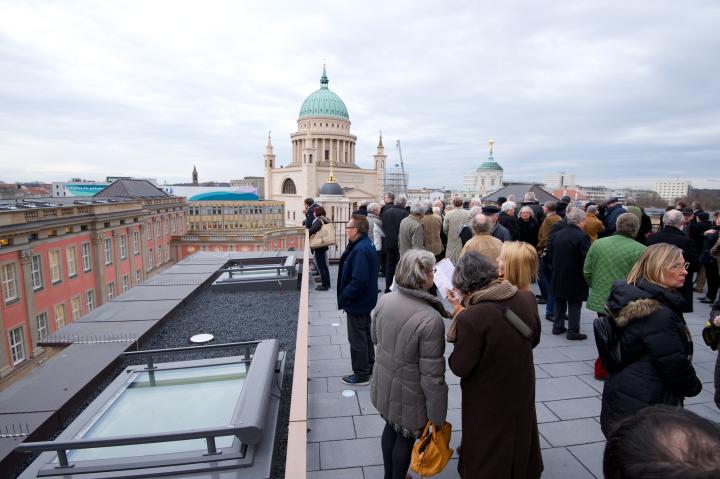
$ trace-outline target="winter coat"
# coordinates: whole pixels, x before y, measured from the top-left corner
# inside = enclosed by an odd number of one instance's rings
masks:
[[[475,252],[484,256],[497,268],[497,259],[499,256],[502,246],[502,242],[488,233],[481,233],[475,235],[466,243],[461,252],[460,257],[470,251]]]
[[[590,247],[590,239],[577,225],[567,225],[552,238],[549,254],[552,262],[552,289],[555,297],[571,301],[585,301],[588,297],[588,286],[583,276],[583,268],[587,253]]]
[[[683,300],[681,295],[676,292],[640,279],[635,286],[619,280],[612,287],[608,303],[619,332],[622,366],[621,370],[610,374],[604,385],[601,415],[601,427],[606,436],[610,433],[614,424],[621,419],[653,404],[662,404],[682,406],[684,397],[696,396],[701,390],[702,386],[692,365],[692,341],[681,311]]]
[[[448,401],[448,387],[445,381],[445,329],[443,318],[449,316],[438,299],[424,291],[407,289],[396,286],[396,291],[383,295],[373,313],[371,328],[372,341],[377,347],[371,383],[370,397],[373,404],[384,419],[413,432],[421,430],[429,419],[436,424],[442,424],[446,417]]]
[[[379,216],[378,216],[370,212],[367,216],[369,227],[368,237],[372,240],[375,247],[376,251],[382,251],[382,239],[384,236],[383,225],[382,221]]]
[[[314,221],[315,217],[314,213],[314,209],[320,206],[316,203],[314,203],[308,207],[305,214],[306,217],[304,221],[303,220],[303,225],[309,230],[311,227]]]
[[[562,220],[560,216],[555,213],[549,213],[544,220],[540,226],[538,234],[538,240],[537,249],[539,253],[542,253],[545,248],[547,248],[548,244],[549,234],[552,227],[555,223]]]
[[[323,225],[329,223],[329,221],[326,216],[321,216],[315,218],[309,230],[309,235],[311,236],[319,232]],[[329,247],[325,246],[324,247],[316,248],[312,251],[328,251]]]
[[[520,218],[517,220],[519,235],[519,240],[530,244],[534,247],[537,247],[538,240],[539,224],[536,219],[531,217],[528,221],[524,221],[524,220]]]
[[[629,272],[646,247],[634,240],[623,235],[617,234],[610,237],[600,239],[591,244],[584,263],[583,274],[586,281],[590,288],[590,293],[587,302],[587,308],[596,312],[604,312],[604,305],[608,298],[612,284],[616,281],[626,279]]]
[[[520,291],[507,300],[482,302],[470,305],[456,316],[456,340],[449,362],[450,369],[460,378],[462,401],[462,421],[461,458],[457,468],[462,478],[491,478],[533,479],[540,477],[543,467],[538,434],[535,405],[535,375],[532,349],[540,341],[540,323],[536,301],[532,292]],[[529,326],[533,334],[530,340],[522,336],[504,317],[504,312],[499,306],[509,308]]]
[[[401,256],[410,249],[424,249],[424,234],[422,224],[420,219],[413,215],[409,215],[400,222],[399,241],[399,252]]]
[[[396,205],[384,211],[381,216],[383,223],[383,230],[385,234],[385,243],[384,247],[387,249],[399,249],[399,239],[400,225],[403,219],[408,216],[409,213],[402,207]]]
[[[666,243],[674,245],[682,249],[684,260],[690,264],[689,269],[689,274],[686,276],[684,284],[680,291],[684,299],[683,312],[693,312],[693,282],[691,273],[699,269],[699,256],[691,239],[685,235],[676,227],[666,226],[649,238],[648,242],[648,246],[660,243]]]
[[[513,241],[517,241],[519,238],[519,232],[518,221],[521,221],[510,215],[504,211],[499,214],[498,219],[498,223],[507,229],[509,232]]]
[[[592,242],[597,241],[599,233],[603,232],[605,228],[602,222],[592,213],[588,213],[586,217],[586,224],[584,229],[586,233],[590,238]]]
[[[371,240],[364,234],[360,234],[358,239],[354,242],[349,242],[340,259],[338,270],[337,291],[337,297],[338,309],[342,309],[348,314],[355,316],[369,314],[377,303],[377,284],[378,256]]]
[[[605,213],[602,220],[605,227],[604,231],[600,233],[599,237],[605,237],[610,236],[615,233],[616,227],[616,222],[618,217],[626,211],[622,205],[618,204],[610,208],[606,208]]]
[[[443,247],[440,235],[442,228],[442,221],[440,217],[434,214],[426,214],[421,221],[424,235],[425,248],[436,256],[440,254],[443,250]]]
[[[512,241],[513,238],[509,230],[499,223],[495,223],[495,224],[491,230],[490,234],[494,237],[498,239],[502,242],[507,241]]]
[[[463,247],[458,233],[461,228],[467,221],[469,217],[469,211],[461,208],[456,208],[446,213],[443,223],[443,230],[447,237],[446,257],[454,264],[456,264]]]

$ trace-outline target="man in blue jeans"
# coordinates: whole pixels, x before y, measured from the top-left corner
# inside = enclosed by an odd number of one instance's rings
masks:
[[[377,302],[377,281],[378,262],[376,250],[372,242],[368,237],[369,224],[366,215],[354,214],[345,226],[349,242],[340,260],[337,284],[338,307],[347,313],[347,329],[353,374],[342,377],[341,382],[351,385],[368,385],[375,357],[374,348],[370,333],[371,319],[370,314]]]

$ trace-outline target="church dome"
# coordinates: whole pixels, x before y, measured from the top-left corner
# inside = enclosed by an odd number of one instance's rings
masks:
[[[343,190],[341,186],[336,182],[325,182],[321,187],[319,191],[320,195],[336,195],[343,196]]]
[[[310,117],[331,117],[349,120],[349,115],[346,107],[340,96],[329,90],[328,85],[329,83],[324,66],[323,71],[320,81],[321,85],[320,89],[316,91],[306,98],[302,105],[299,116],[299,119]]]

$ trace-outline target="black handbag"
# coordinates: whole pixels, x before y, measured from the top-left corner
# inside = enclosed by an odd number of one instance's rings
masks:
[[[619,371],[623,368],[621,346],[618,328],[612,318],[606,314],[602,314],[593,321],[593,329],[597,348],[599,356],[605,370],[611,373]]]

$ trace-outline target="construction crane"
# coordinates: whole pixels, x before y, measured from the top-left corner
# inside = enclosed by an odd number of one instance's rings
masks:
[[[402,194],[407,197],[407,176],[405,171],[400,141],[399,138],[396,142],[398,153],[400,160],[401,176],[401,180]]]

